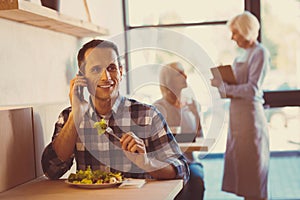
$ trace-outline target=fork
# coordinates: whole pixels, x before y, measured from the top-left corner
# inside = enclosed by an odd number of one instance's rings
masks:
[[[114,137],[118,140],[120,141],[121,138],[116,135],[110,127],[107,127],[106,130],[106,132]]]

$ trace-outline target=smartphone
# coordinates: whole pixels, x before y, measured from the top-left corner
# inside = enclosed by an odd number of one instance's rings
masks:
[[[83,101],[84,100],[83,87],[81,86],[78,87],[78,92],[80,100]],[[83,76],[85,75],[79,70],[78,73],[78,75]]]

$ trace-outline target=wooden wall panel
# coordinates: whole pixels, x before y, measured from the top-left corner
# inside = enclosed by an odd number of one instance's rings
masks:
[[[0,192],[7,190],[21,184],[36,178],[35,167],[34,139],[33,135],[32,112],[32,107],[26,108],[0,108],[0,176]]]

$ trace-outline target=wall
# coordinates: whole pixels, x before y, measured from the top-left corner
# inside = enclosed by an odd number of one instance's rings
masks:
[[[77,72],[76,54],[82,43],[92,38],[87,38],[79,39],[69,35],[27,25],[7,20],[0,18],[0,71],[0,107],[9,106],[33,106],[34,130],[37,177],[42,174],[40,163],[40,157],[44,148],[50,141],[54,129],[54,125],[60,111],[69,105],[68,93],[69,91],[69,81]],[[106,20],[111,16],[106,16],[109,12],[101,12],[104,10],[109,10],[113,9],[117,12],[114,15],[114,23],[105,22],[103,26],[109,29],[111,35],[122,33],[123,28],[122,23],[121,0],[106,1],[101,0],[93,2],[91,11],[92,19],[97,19]],[[74,0],[68,4],[61,4],[61,10],[68,6],[71,8],[73,16],[78,17],[76,10],[81,8],[78,0]],[[77,3],[77,7],[69,6]],[[98,24],[99,20],[95,20],[94,23]]]
[[[43,103],[63,102],[67,100],[67,95],[68,89],[67,85],[73,70],[73,60],[78,46],[78,42],[76,38],[68,35],[47,30],[3,19],[0,19],[1,36],[0,45],[0,67],[1,71],[0,78],[0,89],[1,93],[0,106],[7,105],[38,104]]]
[[[60,33],[55,32],[2,19],[0,19],[1,36],[0,45],[0,67],[1,71],[0,76],[0,106],[17,106],[21,105],[33,107],[34,119],[34,128],[36,163],[37,174],[41,176],[40,159],[41,153],[45,145],[50,141],[53,129],[53,125],[58,115],[59,109],[64,106],[68,106],[68,83],[71,77],[73,77],[76,71],[76,66],[75,57],[79,42],[77,38]]]

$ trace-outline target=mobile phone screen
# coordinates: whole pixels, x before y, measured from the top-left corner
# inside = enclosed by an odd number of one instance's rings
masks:
[[[78,87],[78,92],[80,100],[84,100],[83,87],[81,86]],[[82,72],[79,70],[78,73],[78,75],[83,76],[84,76]]]

